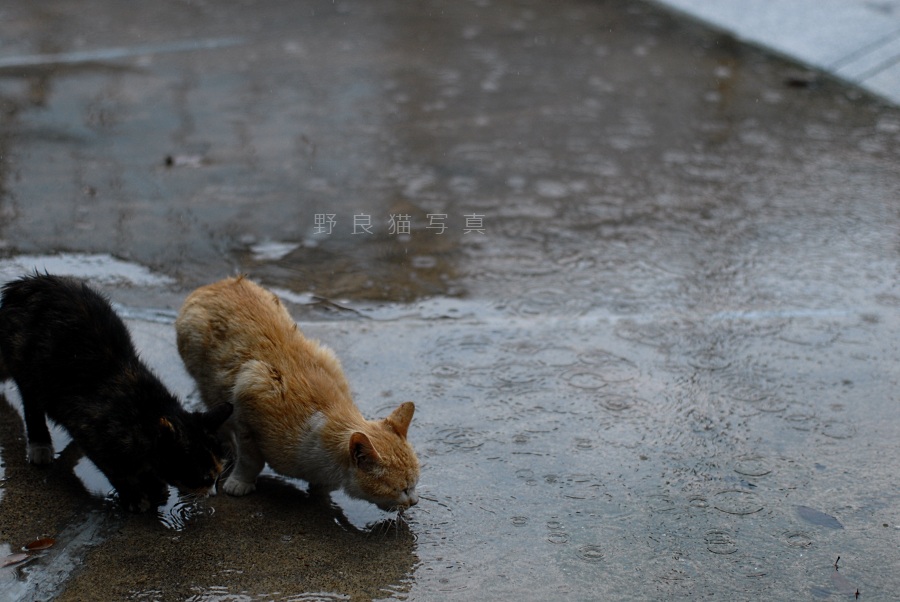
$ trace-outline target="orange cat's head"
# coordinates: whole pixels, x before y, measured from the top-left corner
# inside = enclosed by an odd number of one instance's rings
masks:
[[[348,495],[374,503],[384,510],[402,510],[416,504],[418,500],[416,489],[419,473],[418,459],[407,439],[407,433],[415,408],[413,402],[404,402],[384,420],[369,422],[366,431],[354,431],[350,437],[349,450],[354,477],[345,489]]]

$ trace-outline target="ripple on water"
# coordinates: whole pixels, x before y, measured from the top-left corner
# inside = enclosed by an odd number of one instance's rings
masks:
[[[772,471],[769,460],[765,456],[753,454],[739,457],[735,464],[734,471],[741,475],[753,477],[760,477],[770,474]]]
[[[576,556],[583,561],[592,564],[602,563],[606,557],[603,548],[599,545],[587,544],[589,545],[584,545],[578,548],[576,552]]]
[[[808,533],[801,531],[794,531],[790,530],[782,533],[782,540],[789,546],[795,548],[809,548],[813,546],[814,542],[813,538]]]
[[[800,431],[810,431],[815,427],[817,422],[814,414],[803,412],[793,412],[784,416],[784,420],[794,429]]]
[[[597,403],[605,409],[614,413],[624,413],[631,409],[637,405],[637,399],[631,396],[626,395],[613,392],[603,392],[597,396]]]
[[[786,411],[790,405],[788,401],[776,395],[770,395],[756,402],[752,402],[751,406],[761,413],[780,413]]]
[[[515,472],[515,474],[518,478],[527,480],[535,478],[534,471],[526,468],[527,469],[520,469]]]
[[[478,433],[472,429],[461,427],[444,429],[437,432],[437,437],[440,442],[452,448],[464,451],[470,451],[479,448],[484,444],[483,437]]]
[[[769,571],[768,567],[771,559],[762,556],[748,555],[738,560],[737,569],[744,577],[751,578],[760,578],[766,576]]]
[[[732,363],[725,353],[714,350],[707,350],[690,355],[687,361],[689,365],[696,369],[711,372],[722,371],[730,367]]]
[[[214,513],[214,508],[203,503],[203,501],[190,497],[181,497],[173,492],[167,504],[158,511],[158,519],[164,526],[175,531],[182,531],[194,520],[198,518],[212,516]]]
[[[443,378],[450,378],[459,376],[462,369],[459,366],[448,364],[444,365],[437,366],[431,370],[432,375]]]
[[[563,529],[563,525],[561,521],[554,519],[550,519],[546,524],[547,528],[553,531],[558,531]]]
[[[543,366],[550,367],[567,367],[578,363],[578,355],[573,349],[566,347],[546,347],[538,350],[532,354],[530,358]]]
[[[513,314],[524,317],[530,317],[542,315],[563,315],[567,317],[575,317],[583,315],[593,306],[590,299],[574,296],[571,291],[558,288],[531,290],[509,302],[508,306]]]
[[[474,353],[485,353],[494,349],[496,345],[496,340],[491,333],[481,332],[476,333],[466,332],[461,332],[440,336],[436,341],[436,348],[453,350],[454,352],[468,355]]]
[[[568,542],[569,537],[564,529],[564,525],[558,520],[552,519],[546,522],[546,526],[549,532],[546,539],[551,543],[560,545]]]
[[[833,439],[849,439],[854,437],[857,432],[856,426],[845,421],[832,419],[823,422],[820,427],[823,435]]]
[[[824,347],[833,343],[838,338],[838,333],[830,328],[821,326],[823,325],[817,321],[806,321],[800,322],[794,321],[784,326],[779,335],[779,338],[784,341],[796,345],[814,347]]]
[[[667,494],[652,494],[647,497],[647,508],[651,513],[668,512],[675,509],[675,503]]]
[[[672,325],[656,323],[637,323],[629,321],[623,321],[617,325],[614,331],[615,335],[624,340],[638,343],[657,348],[665,347],[671,344],[673,333]]]
[[[733,536],[730,532],[724,529],[711,529],[704,535],[704,540],[707,550],[714,554],[721,555],[728,555],[736,553],[738,548]]]
[[[688,501],[689,505],[693,508],[704,509],[709,507],[709,502],[706,497],[700,495],[696,495],[691,497]]]
[[[755,404],[763,401],[767,398],[772,396],[775,388],[771,385],[761,384],[762,379],[754,379],[754,383],[742,378],[738,383],[729,384],[722,394],[726,394],[736,400]]]
[[[640,370],[634,362],[601,349],[597,349],[579,354],[579,359],[585,363],[595,367],[604,382],[609,383],[619,383],[634,380],[640,376]]]
[[[601,374],[595,372],[582,369],[574,369],[564,374],[563,378],[567,384],[578,389],[587,390],[594,390],[603,388],[608,384]]]
[[[496,384],[510,386],[515,386],[528,385],[537,381],[541,376],[539,370],[533,365],[513,363],[497,365],[492,370],[492,375]]]
[[[737,489],[728,489],[716,493],[713,497],[713,507],[722,512],[733,515],[748,515],[756,513],[762,510],[764,506],[755,493],[749,491]]]

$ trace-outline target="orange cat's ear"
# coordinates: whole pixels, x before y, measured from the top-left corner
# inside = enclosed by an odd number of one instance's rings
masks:
[[[363,432],[355,432],[351,434],[350,443],[350,456],[355,466],[362,470],[366,470],[372,468],[380,461],[380,457],[368,437]]]
[[[415,410],[414,402],[408,401],[403,403],[388,416],[385,420],[401,438],[406,438],[409,426]]]

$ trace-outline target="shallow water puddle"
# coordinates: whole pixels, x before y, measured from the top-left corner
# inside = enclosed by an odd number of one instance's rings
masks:
[[[348,538],[383,551],[409,545],[416,560],[401,559],[397,580],[382,587],[418,598],[479,592],[501,597],[530,590],[580,596],[626,590],[636,598],[704,590],[761,595],[780,590],[798,596],[848,589],[816,580],[814,566],[838,555],[870,594],[891,587],[892,573],[884,570],[891,551],[891,501],[879,498],[877,484],[889,478],[890,462],[866,465],[864,484],[841,490],[844,471],[855,470],[868,453],[856,434],[835,438],[833,424],[849,425],[848,433],[877,432],[889,425],[871,415],[889,407],[868,402],[884,393],[871,357],[840,354],[840,337],[827,344],[841,363],[822,368],[822,355],[797,355],[795,338],[780,337],[782,318],[753,318],[767,335],[760,337],[744,320],[727,325],[693,316],[685,333],[661,346],[649,346],[622,333],[622,320],[596,317],[528,324],[518,321],[459,319],[434,322],[409,316],[398,320],[302,324],[306,333],[333,345],[343,362],[362,410],[377,416],[403,398],[416,400],[417,412],[410,434],[422,460],[421,502],[398,521],[369,505],[336,493],[328,500],[308,498],[303,483],[265,476],[260,491],[245,498],[184,499],[173,493],[154,521],[125,517],[130,538],[170,532],[175,549],[209,540],[213,533],[242,540],[250,530],[269,535],[225,563],[218,575],[226,580],[259,545],[292,552],[330,523]],[[180,373],[170,324],[130,319],[129,323],[146,357],[192,405],[193,384]],[[109,483],[83,458],[73,464],[82,497],[89,492],[102,507]],[[726,365],[688,361],[694,349],[716,349],[731,359]],[[827,317],[831,328],[859,339],[858,319]],[[274,554],[268,561],[276,572],[294,556]],[[40,581],[45,567],[32,563],[28,574]],[[217,596],[217,586],[193,591]],[[0,510],[11,491],[7,482]],[[348,575],[362,567],[351,562]],[[634,582],[637,569],[647,578]],[[202,560],[187,561],[200,570]]]
[[[36,271],[41,273],[46,272],[56,275],[76,277],[86,279],[96,284],[156,287],[170,284],[174,282],[172,278],[156,273],[141,265],[121,260],[106,254],[60,253],[48,255],[18,255],[11,258],[0,259],[0,281],[5,282]]]

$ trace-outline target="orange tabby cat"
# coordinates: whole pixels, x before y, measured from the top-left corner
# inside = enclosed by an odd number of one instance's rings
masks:
[[[338,359],[330,349],[305,337],[276,296],[241,276],[198,288],[186,299],[176,322],[178,350],[189,372],[197,382],[204,404],[213,407],[224,400],[234,403],[234,413],[222,429],[231,436],[236,456],[235,467],[223,486],[230,495],[241,496],[254,491],[256,478],[266,463],[277,473],[306,480],[313,487],[331,491],[342,487],[349,496],[373,502],[385,510],[406,508],[417,503],[418,460],[406,436],[415,408],[412,402],[404,402],[384,420],[366,421],[354,403]]]

